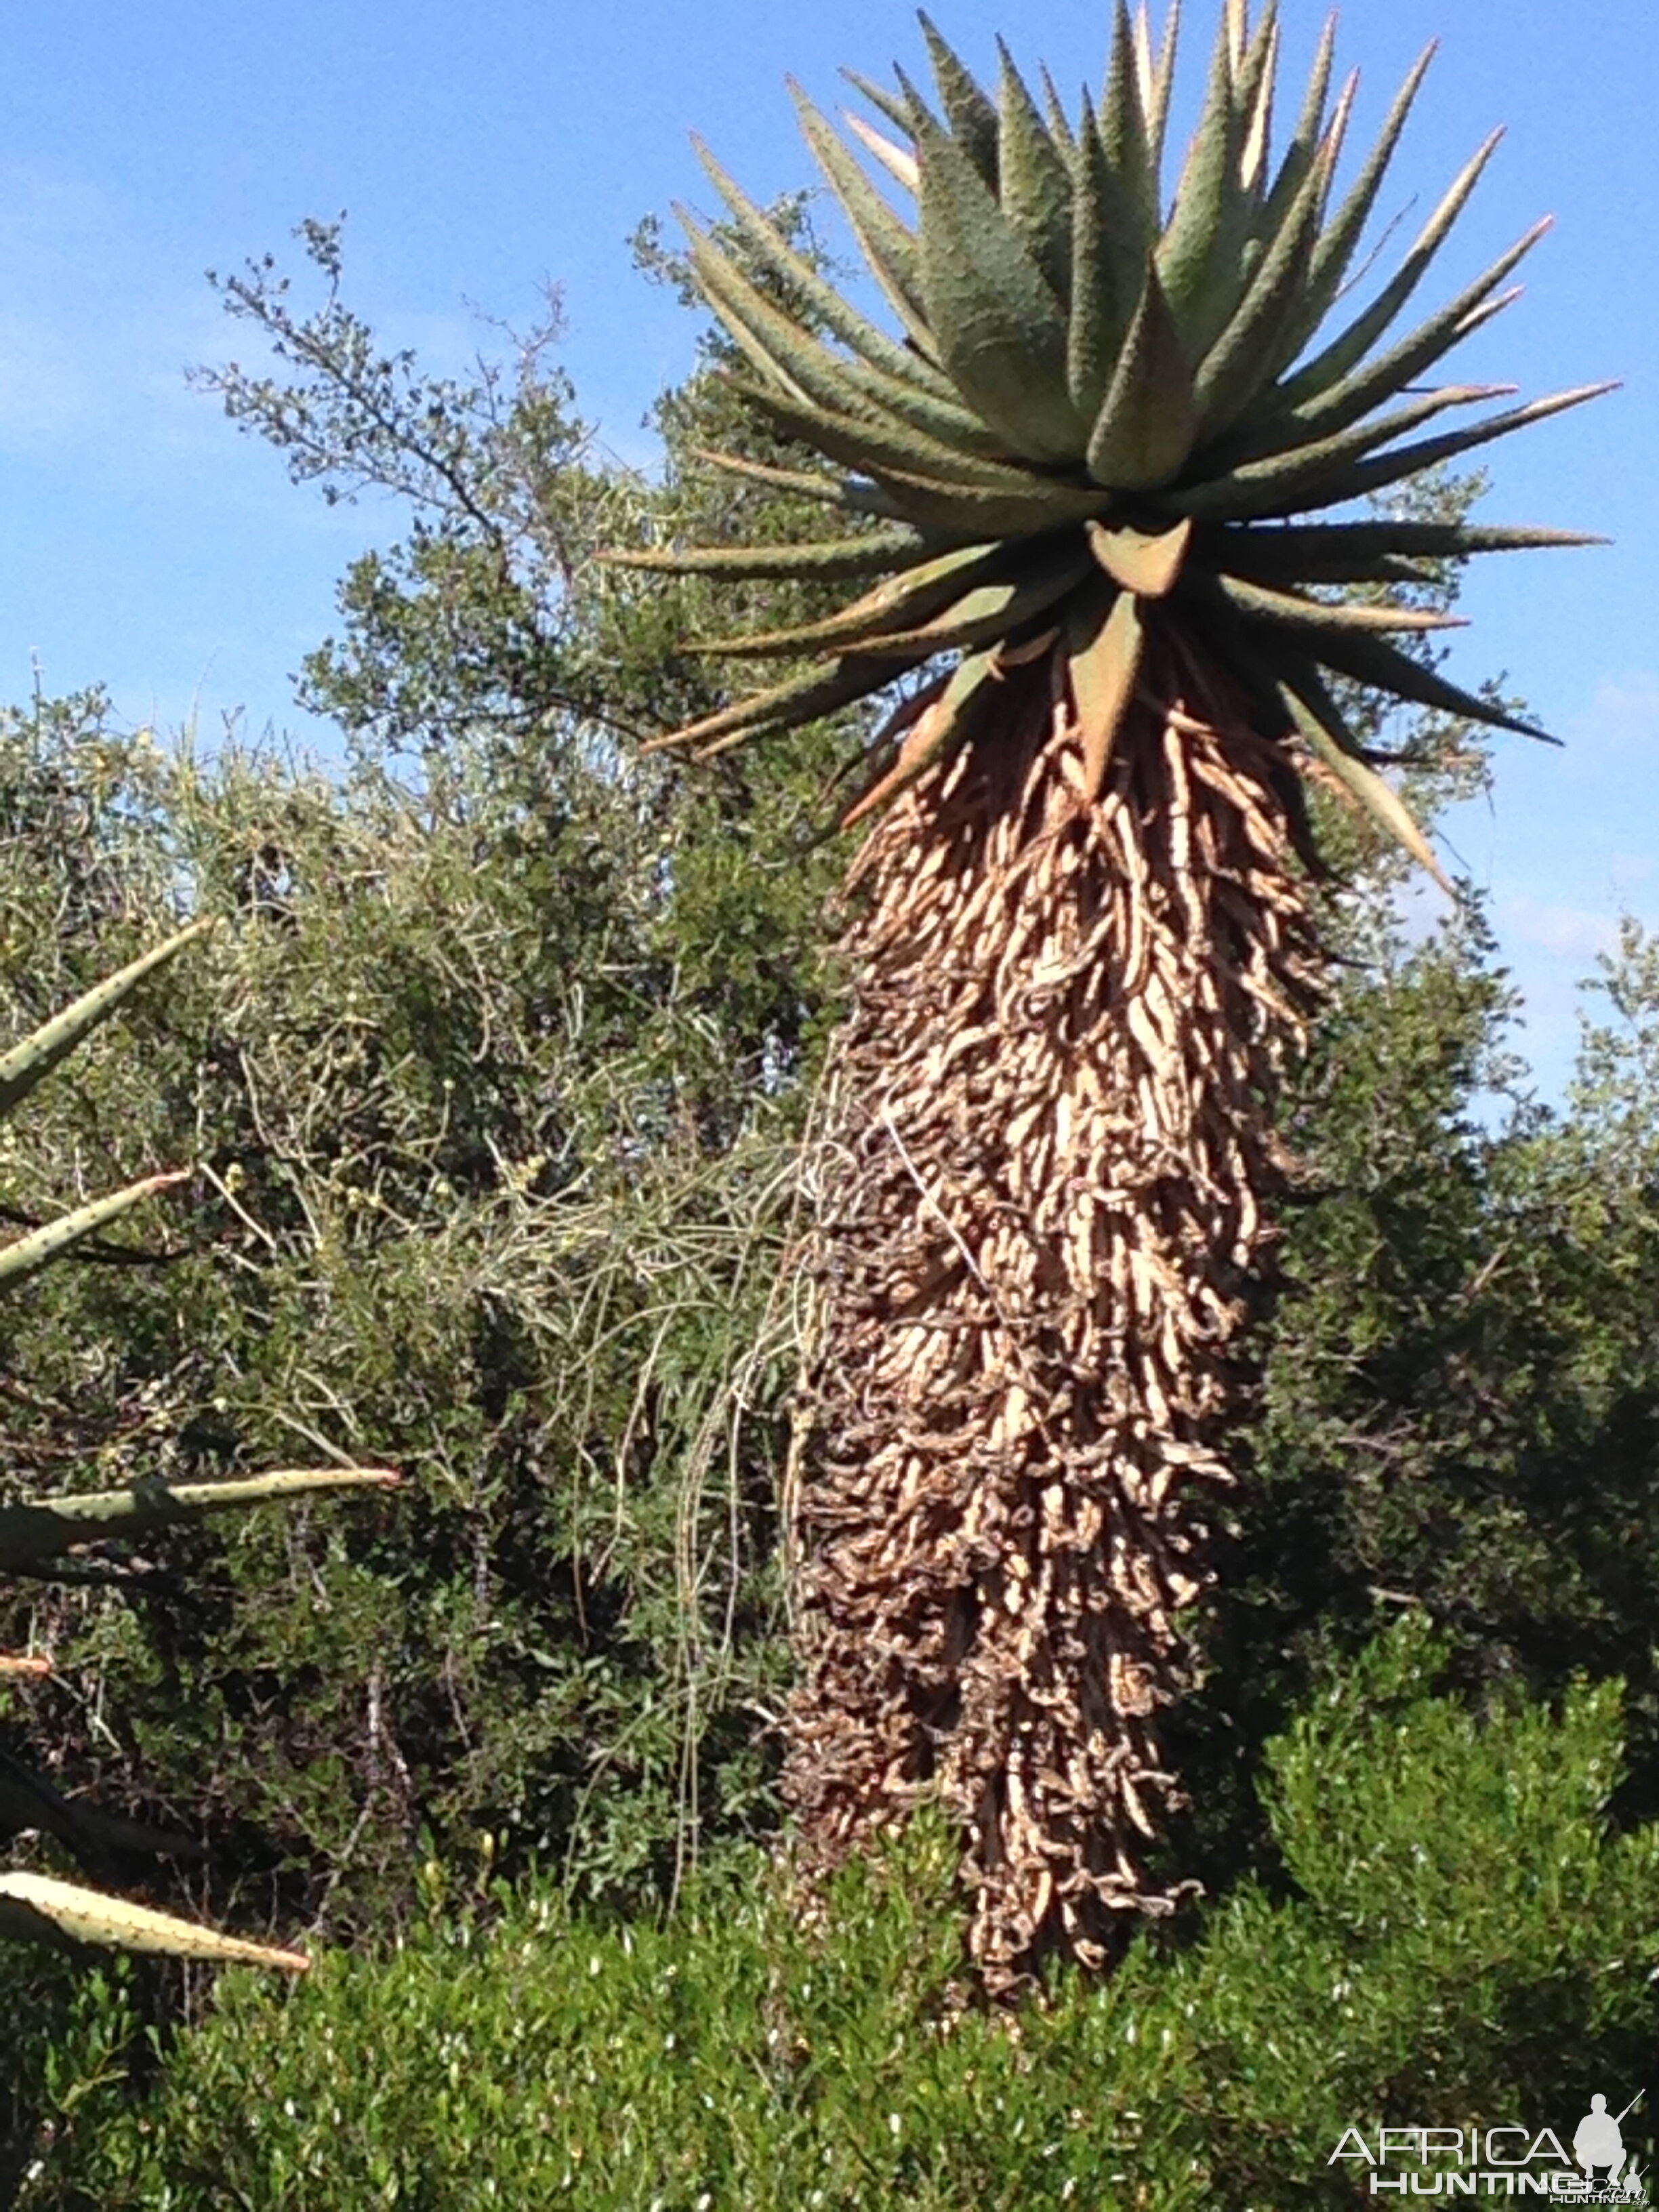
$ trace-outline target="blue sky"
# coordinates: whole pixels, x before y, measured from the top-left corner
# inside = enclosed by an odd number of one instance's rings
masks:
[[[334,582],[353,552],[397,531],[393,512],[325,509],[184,383],[185,365],[246,353],[202,273],[289,244],[296,221],[346,210],[349,295],[387,337],[455,367],[481,337],[468,306],[528,325],[546,280],[562,288],[569,332],[563,358],[612,451],[648,465],[647,406],[690,361],[690,319],[631,272],[626,240],[641,216],[709,197],[686,142],[695,127],[758,197],[808,180],[783,81],[791,71],[833,104],[842,64],[876,75],[921,54],[913,15],[901,4],[564,0],[269,0],[255,9],[187,0],[8,9],[9,112],[0,152],[0,495],[11,525],[0,551],[0,696],[27,696],[37,654],[49,692],[105,681],[122,716],[172,729],[194,711],[209,734],[236,708],[326,751],[327,732],[293,708],[288,677],[331,624]],[[1349,0],[1338,58],[1362,71],[1357,145],[1363,145],[1416,52],[1437,35],[1442,46],[1383,199],[1409,225],[1495,122],[1509,134],[1443,258],[1446,293],[1547,211],[1558,223],[1526,265],[1527,296],[1461,354],[1462,374],[1538,392],[1617,375],[1623,392],[1493,448],[1490,518],[1571,525],[1613,535],[1613,548],[1478,563],[1452,667],[1469,679],[1504,671],[1568,751],[1500,738],[1497,797],[1449,824],[1455,854],[1490,890],[1504,956],[1528,993],[1527,1051],[1546,1097],[1559,1094],[1575,1044],[1574,987],[1626,908],[1659,927],[1659,632],[1654,619],[1659,466],[1658,25],[1650,0]],[[1024,64],[1046,59],[1067,96],[1099,73],[1108,11],[1099,4],[937,0],[936,19],[971,62],[988,71],[1000,27]],[[1288,70],[1300,76],[1325,11],[1318,0],[1285,0]],[[1213,18],[1209,0],[1188,0],[1188,92]]]

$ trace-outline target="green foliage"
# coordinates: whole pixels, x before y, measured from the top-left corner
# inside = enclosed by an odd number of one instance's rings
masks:
[[[1651,947],[1633,933],[1604,980],[1620,1024],[1589,1032],[1572,1112],[1560,1120],[1522,1104],[1480,1123],[1473,1103],[1514,1085],[1518,1071],[1498,1046],[1510,1000],[1483,927],[1474,921],[1408,952],[1383,944],[1380,965],[1352,975],[1304,1071],[1287,1130],[1304,1164],[1279,1254],[1282,1294],[1255,1336],[1258,1365],[1237,1449],[1241,1468],[1204,1635],[1211,1679],[1176,1719],[1172,1750],[1197,1807],[1188,1839],[1196,1871],[1217,1883],[1250,1861],[1261,1840],[1245,1778],[1255,1746],[1279,1728],[1314,1666],[1352,1647],[1401,1605],[1422,1604],[1449,1634],[1461,1680],[1495,1689],[1516,1680],[1553,1697],[1577,1669],[1630,1684],[1631,1769],[1620,1808],[1650,1817],[1659,1807],[1659,1698],[1650,1595],[1659,1565],[1659,1364],[1650,1319],[1659,1291],[1659,1091],[1645,1073],[1659,981]]]
[[[1433,1693],[1443,1649],[1414,1616],[1328,1681],[1268,1753],[1267,1796],[1292,1890],[1280,1900],[1250,1882],[1206,1914],[1184,1948],[1142,1940],[1106,1984],[1064,1976],[1014,2022],[976,2010],[955,1984],[949,1838],[923,1820],[899,1849],[847,1872],[817,1925],[793,1914],[775,1870],[694,1887],[675,1920],[605,1929],[570,1911],[544,1882],[498,1891],[489,1917],[429,1881],[428,1917],[392,1954],[332,1956],[286,2002],[244,1975],[222,1980],[210,2014],[132,2103],[116,2094],[100,2027],[120,2002],[85,2009],[59,2063],[64,2157],[23,2207],[88,2203],[172,2212],[234,2203],[316,2211],[567,2203],[617,2209],[1000,2206],[1279,2206],[1349,2201],[1352,2170],[1328,2161],[1349,2126],[1573,2124],[1595,2086],[1638,2081],[1659,2019],[1649,1974],[1659,1959],[1659,1828],[1610,1838],[1602,1813],[1620,1761],[1618,1686],[1575,1686],[1557,1716],[1516,1698],[1480,1721],[1458,1698]]]
[[[563,791],[538,809],[473,761],[436,820],[371,770],[344,797],[229,750],[214,767],[98,741],[119,767],[79,841],[11,847],[12,895],[21,905],[76,867],[122,814],[126,849],[111,872],[135,917],[184,876],[201,896],[249,898],[254,924],[204,952],[164,1007],[150,1006],[138,1066],[93,1053],[84,1085],[50,1099],[15,1143],[3,1195],[30,1210],[67,1154],[112,1181],[141,1149],[194,1150],[203,1164],[168,1251],[140,1266],[70,1268],[6,1321],[8,1361],[32,1383],[16,1427],[19,1464],[51,1468],[66,1449],[114,1481],[149,1465],[198,1478],[306,1449],[401,1465],[414,1492],[398,1534],[310,1523],[184,1538],[172,1554],[203,1595],[142,1565],[32,1613],[58,1652],[62,1680],[21,1693],[70,1785],[106,1758],[84,1725],[106,1678],[119,1673],[128,1789],[212,1822],[222,1880],[283,1875],[290,1906],[396,1910],[423,1825],[448,1842],[485,1826],[512,1851],[583,1846],[585,1878],[623,1894],[672,1881],[706,1833],[750,1816],[761,1774],[748,1708],[776,1692],[769,1472],[793,1358],[789,1306],[773,1280],[790,1209],[787,1114],[763,1079],[801,1050],[798,1016],[771,980],[799,885],[781,882],[769,943],[720,967],[712,942],[671,961],[659,948],[671,899],[723,932],[732,870],[692,861],[660,887],[661,833],[597,775],[581,815]],[[15,725],[12,752],[73,786],[94,741]],[[64,967],[106,964],[97,947],[41,933],[10,977],[20,996]],[[88,1376],[83,1342],[112,1347]]]

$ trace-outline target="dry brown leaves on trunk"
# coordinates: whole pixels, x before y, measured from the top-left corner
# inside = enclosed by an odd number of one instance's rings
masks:
[[[1243,1283],[1268,1234],[1261,1208],[1282,1163],[1269,1121],[1275,1079],[1314,1000],[1317,969],[1306,892],[1291,856],[1284,751],[1226,720],[1226,702],[1168,637],[1155,646],[1097,802],[1083,803],[1082,744],[1059,662],[1011,670],[994,732],[933,767],[876,825],[854,866],[868,895],[842,938],[856,987],[832,1062],[817,1147],[813,1340],[804,1387],[806,1474],[793,1503],[804,1680],[791,1706],[786,1780],[810,1866],[827,1866],[923,1796],[939,1796],[963,1829],[973,1951],[993,1989],[1006,1989],[1054,1948],[1099,1966],[1131,1913],[1170,1910],[1139,1863],[1179,1794],[1159,1758],[1157,1719],[1190,1673],[1176,1614],[1203,1586],[1204,1492],[1229,1479],[1217,1450]]]

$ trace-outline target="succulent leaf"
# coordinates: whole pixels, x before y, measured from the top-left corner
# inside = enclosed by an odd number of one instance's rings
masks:
[[[1162,223],[1158,185],[1159,160],[1153,146],[1150,103],[1154,97],[1153,74],[1147,49],[1145,9],[1140,12],[1138,32],[1132,30],[1126,0],[1115,0],[1114,32],[1098,121],[1100,139],[1110,173],[1122,182],[1125,195],[1134,211],[1135,227],[1123,241],[1139,269],[1158,239]]]
[[[1166,598],[1179,579],[1192,540],[1193,526],[1188,519],[1165,531],[1150,534],[1125,525],[1112,529],[1097,522],[1085,526],[1091,550],[1103,569],[1120,587],[1146,599]]]
[[[1334,52],[1336,18],[1334,13],[1326,21],[1297,120],[1273,184],[1264,198],[1253,234],[1257,237],[1278,234],[1288,207],[1299,192],[1326,134],[1325,112]]]
[[[88,1946],[221,1963],[266,1966],[297,1974],[310,1970],[307,1955],[248,1942],[90,1889],[35,1874],[0,1872],[0,1936],[74,1952]]]
[[[1114,743],[1132,699],[1144,649],[1145,636],[1137,596],[1125,589],[1082,605],[1067,638],[1067,660],[1072,692],[1083,741],[1083,799],[1091,803],[1102,790]]]
[[[1030,492],[1005,492],[981,485],[954,484],[883,468],[873,471],[876,482],[894,508],[923,530],[968,542],[993,535],[1012,539],[1032,537],[1101,514],[1111,503],[1112,495],[1099,488],[1089,489],[1061,482],[1042,482]]]
[[[1503,134],[1495,130],[1466,166],[1432,215],[1397,274],[1370,307],[1291,380],[1278,397],[1281,405],[1293,407],[1347,375],[1393,321],[1421,279],[1468,198]],[[1335,301],[1392,147],[1386,135],[1315,257],[1304,311],[1290,327],[1285,351],[1285,362],[1294,360]],[[1429,49],[1395,106],[1401,121],[1433,49]]]
[[[1304,631],[1419,634],[1468,626],[1464,620],[1425,611],[1367,602],[1321,601],[1224,574],[1215,580],[1222,594],[1249,620]]]
[[[1073,405],[1083,421],[1095,421],[1116,367],[1124,338],[1144,285],[1146,251],[1136,243],[1137,222],[1128,191],[1107,155],[1086,92],[1073,156],[1072,297],[1067,339],[1067,383]]]
[[[898,795],[939,756],[960,744],[965,737],[970,716],[984,697],[986,687],[997,675],[997,654],[994,647],[966,653],[939,695],[918,717],[899,746],[896,759],[862,791],[841,817],[840,828],[848,829]]]
[[[1492,394],[1490,386],[1446,386],[1420,397],[1388,416],[1310,443],[1277,452],[1169,492],[1166,503],[1194,516],[1255,520],[1338,503],[1362,496],[1364,485],[1358,472],[1365,456],[1452,406],[1475,404]]]
[[[862,640],[921,622],[951,603],[976,574],[994,563],[1003,549],[994,542],[957,549],[902,571],[831,617],[812,623],[746,636],[696,642],[690,650],[736,657],[816,651],[832,646],[862,651]]]
[[[82,995],[0,1059],[0,1119],[8,1115],[91,1033],[118,1009],[141,981],[217,926],[214,917],[196,920]]]
[[[1229,459],[1249,458],[1328,435],[1360,420],[1395,392],[1413,383],[1463,339],[1519,296],[1520,287],[1493,300],[1488,297],[1550,227],[1547,218],[1530,231],[1444,308],[1384,354],[1302,405],[1267,420],[1260,431],[1229,447]]]
[[[999,190],[1000,118],[994,105],[924,12],[918,18],[927,47],[940,102],[951,130],[964,155],[993,194]],[[907,118],[914,136],[917,99],[899,72],[908,98]]]
[[[930,621],[905,632],[873,632],[860,641],[862,650],[875,656],[911,655],[921,649],[930,657],[941,652],[975,647],[1006,638],[1023,624],[1062,599],[1089,572],[1092,565],[1088,552],[1073,543],[1026,568],[1018,580],[986,583],[963,592],[948,609]]]
[[[1160,283],[1173,316],[1194,353],[1201,353],[1222,323],[1237,280],[1238,254],[1248,234],[1249,207],[1238,178],[1243,132],[1233,98],[1232,77],[1227,40],[1219,38],[1214,50],[1204,107],[1177,185],[1174,209],[1157,252]]]
[[[1181,331],[1165,299],[1156,260],[1148,258],[1142,292],[1089,442],[1086,465],[1096,483],[1131,491],[1157,488],[1177,475],[1191,452],[1198,429],[1197,404]]]
[[[1310,667],[1296,670],[1293,680],[1280,683],[1280,692],[1298,732],[1365,811],[1449,894],[1452,887],[1437,862],[1419,824],[1395,789],[1367,762],[1326,689]]]
[[[948,400],[953,396],[950,384],[941,373],[860,313],[787,241],[761,210],[741,191],[699,138],[692,141],[699,159],[725,202],[738,233],[765,266],[798,293],[809,312],[836,337],[872,366],[900,380]]]
[[[1058,148],[1005,46],[999,42],[1002,69],[1000,92],[999,198],[1001,208],[1061,304],[1071,294],[1073,186],[1070,166]]]
[[[88,1202],[0,1249],[0,1295],[9,1291],[25,1278],[64,1255],[72,1246],[116,1219],[148,1196],[190,1179],[191,1170],[169,1171],[148,1177],[121,1190]]]
[[[956,449],[910,424],[869,409],[859,416],[749,383],[733,374],[727,380],[791,434],[810,442],[847,467],[874,474],[882,471],[905,471],[932,476],[939,480],[1016,495],[1029,495],[1045,489],[1047,480],[1012,464],[987,459]]]
[[[843,111],[843,121],[865,149],[913,197],[919,190],[919,170],[915,155],[898,144],[884,137],[857,115]]]
[[[876,191],[836,137],[831,126],[798,87],[792,87],[806,139],[845,215],[876,279],[905,326],[911,341],[926,361],[933,359],[933,345],[922,292],[916,238]]]
[[[1560,742],[1534,724],[1516,717],[1458,686],[1382,638],[1351,632],[1322,636],[1317,658],[1328,667],[1390,697],[1553,744]]]
[[[259,1504],[286,1501],[299,1496],[367,1488],[392,1489],[400,1486],[401,1477],[392,1469],[362,1468],[274,1470],[255,1476],[205,1484],[169,1485],[157,1480],[116,1491],[52,1496],[0,1507],[0,1572],[31,1571],[41,1560],[61,1557],[76,1545],[108,1539],[149,1535],[162,1528]]]
[[[649,739],[641,750],[646,754],[673,746],[695,744],[702,749],[695,757],[708,758],[731,742],[763,732],[790,728],[818,718],[878,690],[902,672],[887,661],[852,658],[836,662],[827,672],[816,665],[763,692],[750,696],[697,720]],[[911,665],[918,665],[926,656],[918,653]]]
[[[848,481],[811,471],[788,469],[757,462],[745,456],[727,454],[707,448],[691,448],[695,457],[713,466],[793,494],[863,512],[879,512],[880,508],[864,504]]]
[[[608,550],[595,556],[605,565],[665,573],[724,575],[732,580],[797,579],[844,580],[890,574],[896,563],[921,553],[924,543],[920,535],[904,526],[875,530],[860,538],[789,545],[678,547]]]

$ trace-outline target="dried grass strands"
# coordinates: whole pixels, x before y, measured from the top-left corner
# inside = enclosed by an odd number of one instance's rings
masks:
[[[803,1683],[793,1703],[787,1780],[810,1864],[828,1865],[927,1792],[938,1792],[963,1827],[974,1950],[993,1988],[1006,1988],[1055,1947],[1097,1966],[1127,1914],[1172,1909],[1141,1873],[1140,1851],[1180,1797],[1158,1753],[1155,1719],[1189,1676],[1177,1613],[1203,1587],[1201,1492],[1228,1479],[1216,1451],[1243,1284],[1265,1240],[1261,1202],[1282,1161],[1267,1125],[1268,1102],[1316,994],[1315,941],[1276,785],[1283,754],[1237,726],[1188,666],[1154,648],[1096,804],[1083,803],[1080,738],[1052,661],[1012,672],[999,732],[931,770],[872,830],[848,877],[866,888],[842,943],[857,983],[825,1094],[811,1283],[817,1332],[802,1395],[810,1439],[793,1499]]]

